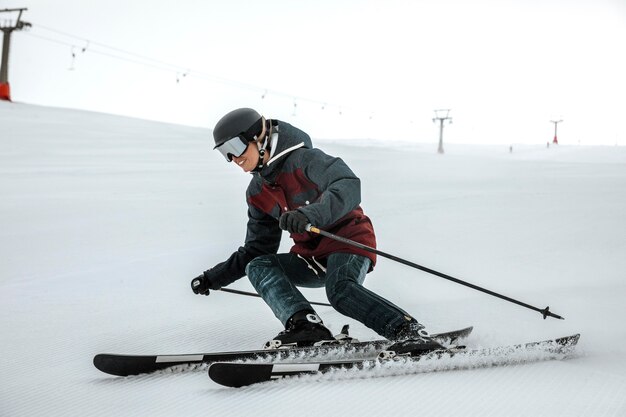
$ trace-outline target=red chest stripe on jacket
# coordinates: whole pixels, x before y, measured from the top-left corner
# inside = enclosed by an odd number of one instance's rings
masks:
[[[249,202],[260,210],[272,216],[276,217],[286,211],[293,210],[316,201],[320,193],[317,185],[307,179],[301,169],[298,169],[291,173],[280,173],[277,177],[274,184],[263,183],[261,190],[258,194],[249,197]]]
[[[264,183],[258,193],[249,197],[249,203],[265,213],[277,219],[286,211],[293,210],[308,204],[314,204],[321,194],[317,185],[307,179],[300,168],[291,173],[282,172],[278,175],[274,184]],[[340,252],[353,253],[368,257],[372,261],[371,270],[376,262],[376,254],[330,239],[309,233],[291,235],[295,244],[290,251],[305,257],[314,257],[318,259],[323,259],[333,253]],[[375,235],[371,221],[363,212],[360,205],[333,224],[328,226],[328,231],[341,236],[375,248],[376,244]]]

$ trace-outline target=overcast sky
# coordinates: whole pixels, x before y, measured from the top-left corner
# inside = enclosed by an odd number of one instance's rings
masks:
[[[9,75],[13,100],[18,102],[84,109],[211,128],[224,113],[236,107],[254,107],[267,116],[291,122],[318,138],[380,138],[435,142],[439,133],[432,121],[435,109],[450,108],[454,123],[445,129],[446,140],[462,143],[546,143],[554,135],[551,120],[564,120],[559,125],[559,138],[562,144],[626,144],[626,0],[544,0],[474,1],[450,0],[380,1],[324,0],[306,1],[180,0],[176,2],[137,0],[9,0],[0,2],[0,8],[29,7],[22,19],[34,24],[28,32],[14,32]]]

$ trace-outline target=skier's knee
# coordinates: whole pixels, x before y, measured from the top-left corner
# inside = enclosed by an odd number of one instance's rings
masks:
[[[253,285],[256,279],[261,275],[263,270],[273,267],[275,264],[275,255],[263,255],[255,258],[247,264],[245,270],[246,274],[252,283]]]
[[[326,290],[327,297],[330,303],[334,308],[338,309],[340,301],[348,296],[352,290],[352,287],[356,284],[351,280],[345,278],[341,279],[336,276],[332,277],[328,277],[325,288]]]

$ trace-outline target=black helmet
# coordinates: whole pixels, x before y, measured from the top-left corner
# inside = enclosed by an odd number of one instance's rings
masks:
[[[248,108],[241,108],[229,112],[218,121],[214,128],[213,133],[215,144],[215,149],[229,140],[238,136],[242,136],[248,141],[253,141],[258,134],[262,132],[262,116],[255,110]]]

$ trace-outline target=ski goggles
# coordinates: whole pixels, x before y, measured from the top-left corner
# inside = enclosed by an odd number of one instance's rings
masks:
[[[226,158],[227,162],[231,162],[233,157],[240,157],[246,150],[250,142],[240,135],[241,136],[236,136],[213,148],[216,149]]]

